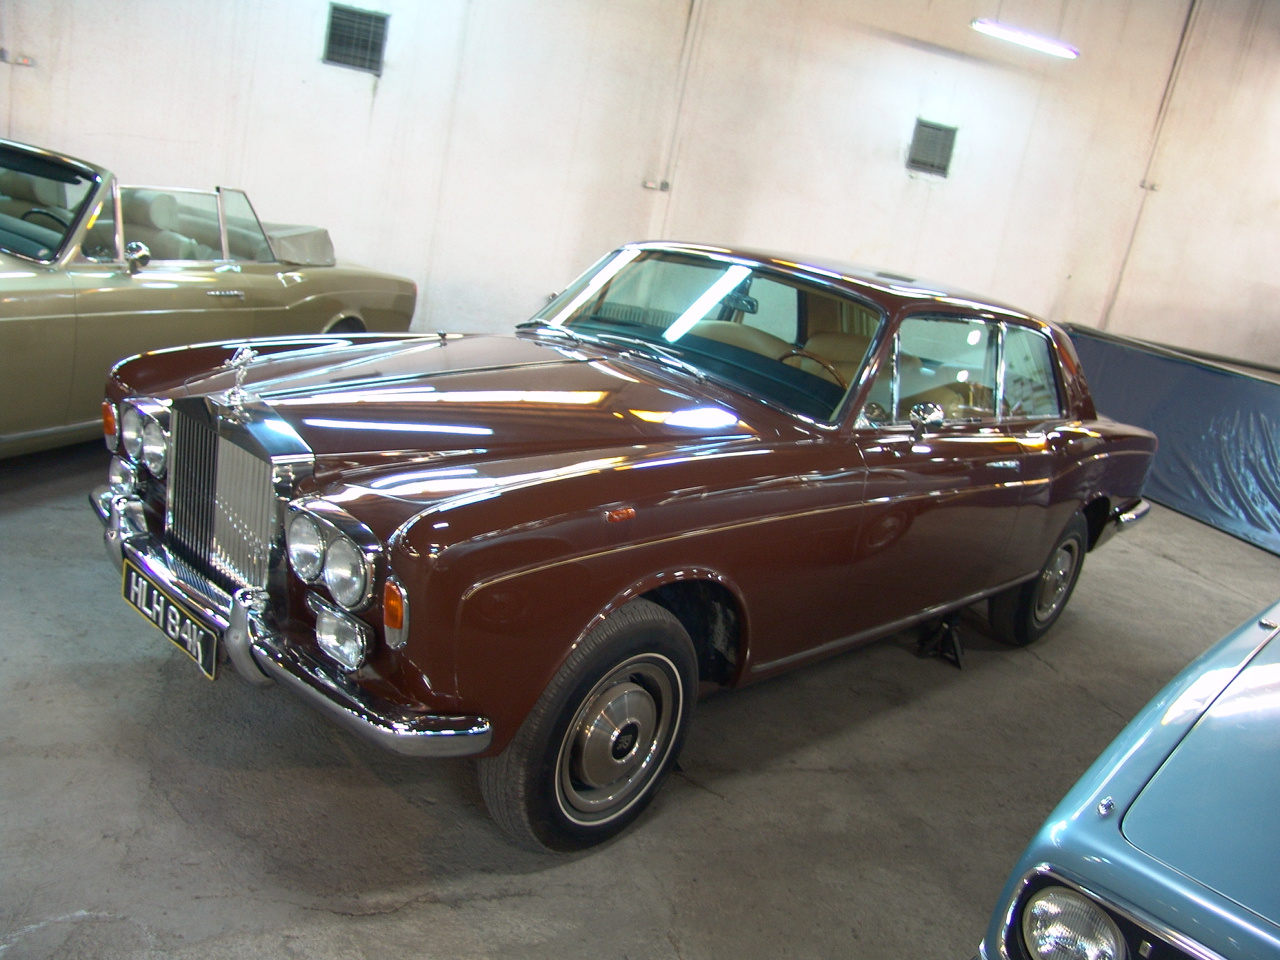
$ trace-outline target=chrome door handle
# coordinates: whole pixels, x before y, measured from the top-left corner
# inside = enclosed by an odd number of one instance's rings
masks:
[[[1004,469],[1019,470],[1019,462],[1016,460],[999,460],[988,462],[988,466],[995,469]]]

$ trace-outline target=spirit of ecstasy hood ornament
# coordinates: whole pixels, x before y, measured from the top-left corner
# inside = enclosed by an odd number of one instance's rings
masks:
[[[259,356],[250,346],[240,346],[234,353],[224,367],[235,371],[235,386],[227,394],[227,400],[237,411],[250,395],[244,388],[248,366]]]

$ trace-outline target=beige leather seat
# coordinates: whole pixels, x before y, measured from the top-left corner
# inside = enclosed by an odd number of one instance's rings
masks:
[[[691,334],[742,348],[773,359],[783,359],[792,349],[792,344],[780,338],[753,327],[728,321],[703,320],[697,323],[689,330]]]
[[[20,218],[34,208],[47,209],[69,222],[70,213],[65,207],[66,201],[65,188],[62,184],[38,178],[13,170],[0,171],[0,212]],[[52,227],[51,223],[43,218],[27,218],[45,227]]]
[[[870,338],[848,333],[829,332],[813,334],[803,346],[806,352],[829,362],[838,373],[845,386],[851,383],[858,373],[870,342]],[[797,356],[792,362],[807,372],[831,381],[836,382],[830,370],[809,357]]]
[[[147,245],[154,260],[186,260],[209,259],[207,253],[197,241],[178,233],[179,215],[177,200],[172,194],[153,190],[125,190],[121,196],[125,242],[140,241]]]

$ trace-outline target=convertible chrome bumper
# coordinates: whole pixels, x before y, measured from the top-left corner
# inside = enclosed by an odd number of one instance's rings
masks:
[[[196,576],[182,574],[168,553],[147,533],[141,502],[131,497],[114,495],[108,487],[97,488],[89,499],[104,526],[104,540],[108,554],[119,569],[127,559],[186,606],[207,628],[216,632],[237,672],[252,684],[261,685],[278,682],[325,715],[358,734],[391,751],[410,756],[451,757],[481,754],[491,744],[492,730],[488,720],[478,717],[429,715],[418,713],[369,694],[330,664],[295,646],[269,627],[265,619],[265,593],[246,588],[229,595]]]

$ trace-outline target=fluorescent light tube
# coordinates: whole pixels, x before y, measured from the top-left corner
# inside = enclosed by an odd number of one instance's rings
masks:
[[[992,20],[983,18],[971,21],[971,27],[981,33],[1054,56],[1066,59],[1075,59],[1079,57],[1079,49],[1060,41],[1021,30]]]

